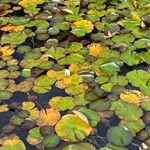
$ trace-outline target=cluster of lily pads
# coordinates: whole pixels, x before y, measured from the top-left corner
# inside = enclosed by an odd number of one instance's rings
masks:
[[[46,149],[78,150],[127,150],[132,143],[138,149],[150,149],[150,71],[149,67],[150,61],[150,0],[0,0],[0,32],[1,36],[0,43],[0,115],[13,112],[10,118],[8,118],[8,123],[3,126],[1,130],[0,141],[0,150],[26,150],[26,143],[33,145],[40,150]],[[54,86],[64,91],[66,96],[55,96],[48,101],[46,106],[39,106],[38,101],[43,101],[36,95],[43,95],[51,91]],[[97,132],[96,128],[101,124],[110,120],[115,115],[119,120],[119,124],[115,126],[110,125],[105,138],[101,136],[101,131]],[[14,93],[25,93],[29,96],[23,102],[7,101],[13,98]],[[96,135],[106,142],[104,146],[98,146],[88,139],[89,137]],[[28,133],[25,141],[16,133],[18,126]],[[139,144],[133,143],[134,140],[138,140]],[[60,146],[63,140],[65,144]]]

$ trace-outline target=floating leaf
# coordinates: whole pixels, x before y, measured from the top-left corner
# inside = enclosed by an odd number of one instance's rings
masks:
[[[0,99],[2,100],[6,100],[13,96],[12,92],[11,92],[4,90],[5,91],[0,91]]]
[[[25,27],[21,25],[19,26],[9,24],[5,26],[0,29],[1,30],[6,32],[9,31],[9,32],[14,31],[22,31],[24,28]]]
[[[15,50],[14,51],[13,47],[9,46],[5,46],[0,48],[0,52],[2,53],[2,56],[6,57],[4,56],[9,56],[13,54]]]
[[[55,83],[56,79],[49,78],[48,76],[44,75],[43,75],[39,77],[34,80],[34,84],[33,91],[37,92],[38,93],[46,93],[51,89],[51,85]]]
[[[98,67],[104,72],[108,74],[114,74],[120,70],[119,66],[114,62],[110,62],[110,63],[103,64]]]
[[[112,107],[111,109],[115,111],[116,115],[121,119],[123,119],[127,121],[135,121],[140,119],[143,114],[142,109],[139,107],[135,105],[122,102],[119,100],[118,101],[112,102]]]
[[[28,7],[33,6],[37,6],[35,5],[41,4],[45,2],[45,0],[32,0],[30,1],[26,0],[22,0],[19,2],[19,6],[20,5],[25,8]]]
[[[4,44],[13,44],[11,45],[15,44],[13,45],[17,44],[20,44],[24,42],[26,40],[27,36],[24,32],[11,32],[13,33],[5,34],[2,35],[0,43],[3,45]]]
[[[124,127],[114,126],[110,128],[109,128],[107,132],[107,135],[106,135],[109,142],[117,146],[125,146],[131,143],[133,139],[133,137],[130,131]]]
[[[10,123],[13,125],[21,125],[22,122],[23,124],[24,119],[19,117],[20,116],[15,115],[10,118]]]
[[[129,103],[138,104],[144,101],[149,101],[150,100],[148,96],[144,96],[142,92],[135,90],[131,90],[129,91],[125,91],[125,92],[120,94],[120,99],[125,102]]]
[[[72,144],[67,146],[62,150],[78,150],[76,149],[85,150],[96,150],[96,148],[91,144],[87,143],[83,142],[85,143]]]
[[[84,20],[79,20],[81,21],[77,21],[73,23],[71,27],[73,28],[71,29],[76,29],[81,28],[85,29],[87,33],[93,32],[92,31],[94,27],[93,25],[90,21]]]
[[[150,73],[147,72],[143,70],[134,70],[129,72],[126,74],[126,76],[127,78],[132,85],[136,87],[139,87],[143,93],[148,95],[150,90],[150,89],[147,85],[148,82],[150,78]]]
[[[26,139],[28,143],[32,145],[36,145],[40,143],[43,139],[43,138],[40,132],[39,127],[36,127],[32,129],[29,131],[29,134]]]
[[[48,108],[50,109],[42,110],[40,111],[38,119],[36,120],[37,124],[37,125],[41,126],[48,125],[54,126],[58,121],[60,118],[60,113],[56,110],[52,109],[54,108]]]
[[[111,106],[111,102],[108,100],[100,99],[96,101],[89,104],[90,108],[96,111],[98,111],[102,112],[108,110],[109,110],[109,109]]]
[[[43,139],[42,144],[47,148],[52,148],[56,147],[59,143],[60,142],[60,138],[55,134],[51,134],[53,135],[48,135]]]
[[[140,39],[134,42],[135,47],[139,49],[140,48],[147,48],[150,44],[150,40],[148,39]]]
[[[1,148],[0,146],[0,150],[9,150],[7,149],[11,150],[15,150],[13,149],[17,150],[21,149],[19,150],[26,150],[26,148],[24,144],[19,138],[19,137],[15,135],[12,135],[10,136],[3,140],[5,141],[3,142]]]
[[[35,107],[35,103],[33,102],[28,101],[24,101],[22,104],[22,109],[25,110],[31,110]]]
[[[0,113],[5,112],[6,112],[10,109],[8,109],[8,105],[6,104],[2,104],[4,105],[0,105]]]
[[[74,142],[77,141],[81,141],[89,135],[92,130],[92,128],[86,123],[78,117],[75,115],[70,114],[63,116],[58,122],[55,127],[56,132],[58,136],[60,136],[63,140],[68,141]]]
[[[63,111],[70,110],[74,108],[76,106],[74,102],[74,98],[70,97],[53,97],[49,102],[49,103],[51,106],[52,107],[55,109]]]
[[[142,120],[132,121],[131,122],[129,121],[130,122],[122,120],[120,123],[120,125],[121,125],[128,128],[132,133],[135,137],[136,133],[140,132],[141,130],[145,128],[145,125],[143,121]]]
[[[23,81],[17,85],[17,90],[21,92],[26,92],[30,90],[33,86],[33,82],[29,80],[25,80]]]
[[[101,119],[99,114],[97,112],[90,109],[82,108],[81,107],[78,111],[82,113],[86,116],[88,120],[90,125],[93,127],[94,127],[99,123]]]
[[[101,55],[103,52],[104,51],[108,49],[108,48],[98,43],[93,43],[89,45],[88,44],[89,51],[89,55],[92,55],[96,57],[101,57]]]

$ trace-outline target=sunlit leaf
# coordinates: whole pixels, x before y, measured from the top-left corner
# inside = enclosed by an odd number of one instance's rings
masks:
[[[125,91],[125,92],[120,94],[120,99],[125,102],[129,103],[138,104],[145,101],[149,101],[150,99],[148,96],[144,96],[142,92],[135,90],[131,90],[129,91]]]
[[[36,120],[37,124],[37,125],[41,126],[48,125],[54,126],[58,121],[60,118],[60,113],[56,110],[55,110],[52,108],[48,109],[44,110],[44,109],[40,111],[38,119]]]
[[[36,127],[32,129],[29,131],[29,134],[26,139],[29,144],[34,145],[39,144],[43,139],[43,138],[40,132],[39,127]]]
[[[6,104],[2,104],[4,105],[0,105],[0,113],[5,112],[6,112],[10,109],[8,109],[8,105]]]
[[[62,150],[78,150],[76,149],[85,150],[96,150],[96,149],[92,144],[86,143],[79,143],[77,144],[72,144],[67,146]]]
[[[60,136],[63,140],[68,141],[74,142],[77,141],[81,141],[86,137],[89,135],[92,130],[92,127],[91,127],[86,123],[78,117],[75,115],[70,114],[63,116],[58,122],[55,127],[56,132],[58,136]]]
[[[93,43],[89,45],[88,44],[89,51],[89,55],[92,55],[96,57],[101,57],[101,55],[103,52],[104,51],[108,49],[108,48],[104,46],[99,43]]]
[[[0,150],[15,150],[13,149],[20,150],[18,149],[22,150],[26,150],[25,144],[20,140],[18,136],[14,135],[10,135],[12,136],[7,137],[4,141],[1,147],[0,146]]]
[[[17,44],[20,44],[24,42],[26,40],[27,36],[24,32],[11,32],[13,33],[5,34],[2,35],[0,43],[3,44],[15,44],[13,45]]]
[[[2,53],[2,56],[8,56],[12,55],[15,51],[13,48],[14,47],[9,46],[5,46],[0,48],[0,52]]]
[[[81,28],[85,29],[87,33],[93,32],[92,31],[94,27],[94,24],[93,26],[92,22],[85,20],[79,20],[81,21],[77,21],[73,23],[71,27],[73,28],[71,29],[77,29]]]
[[[49,105],[50,104],[52,108],[63,111],[70,110],[74,108],[76,106],[74,102],[74,98],[70,97],[54,97],[49,101]]]
[[[119,100],[118,101],[112,102],[112,106],[111,109],[115,111],[116,115],[121,119],[123,119],[127,121],[135,121],[139,119],[140,119],[143,114],[142,109],[139,107],[135,105],[122,102]]]

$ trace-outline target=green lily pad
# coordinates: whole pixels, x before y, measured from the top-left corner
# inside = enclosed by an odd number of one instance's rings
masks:
[[[11,33],[2,35],[0,43],[3,45],[4,44],[20,44],[24,42],[26,40],[27,36],[24,32],[13,32]]]
[[[60,47],[56,47],[56,48],[53,47],[49,49],[46,51],[46,54],[51,55],[49,56],[57,60],[65,56],[65,49],[64,49]]]
[[[141,59],[138,54],[134,51],[129,50],[127,51],[126,51],[121,54],[121,58],[124,62],[130,66],[136,65],[140,63]]]
[[[107,135],[106,135],[109,142],[117,146],[126,146],[132,142],[133,138],[133,136],[131,132],[127,129],[123,127],[116,126],[112,126],[114,127],[109,128],[107,132]]]
[[[58,136],[62,138],[63,140],[68,141],[74,142],[79,141],[81,141],[87,137],[90,133],[92,129],[91,126],[89,126],[86,122],[82,120],[77,116],[72,114],[68,114],[68,115],[63,116],[58,122],[55,127],[56,132]]]
[[[109,78],[109,83],[110,81],[113,85],[117,85],[117,84],[122,86],[126,86],[128,83],[128,81],[125,76],[118,75],[114,75]]]
[[[82,37],[85,36],[86,32],[87,33],[86,29],[82,28],[77,28],[75,29],[74,29],[70,32],[72,33],[78,37]]]
[[[121,119],[123,119],[127,121],[136,121],[140,119],[143,114],[142,109],[139,107],[135,105],[127,103],[121,102],[123,101],[117,100],[119,101],[112,102],[112,104],[111,109],[115,111],[116,115]]]
[[[119,71],[120,69],[118,65],[114,62],[110,62],[110,63],[103,64],[98,67],[104,72],[108,74],[113,74]]]
[[[0,91],[3,91],[9,84],[8,80],[2,78],[1,80],[0,78]]]
[[[34,145],[39,144],[43,139],[43,138],[40,132],[39,127],[36,127],[32,129],[29,131],[29,134],[26,139],[29,144]]]
[[[0,150],[15,150],[13,149],[18,150],[20,149],[21,150],[26,150],[26,147],[24,143],[22,143],[24,142],[20,140],[19,137],[13,134],[14,135],[8,136],[10,137],[5,137],[4,141],[1,147],[0,146]]]
[[[51,134],[53,135],[48,135],[43,139],[42,143],[44,146],[44,147],[48,148],[52,148],[56,147],[59,143],[60,142],[60,138],[55,134]]]
[[[5,90],[4,91],[0,91],[0,99],[3,100],[7,100],[13,96],[13,93]]]
[[[135,47],[139,49],[142,48],[148,48],[146,47],[150,46],[150,39],[142,38],[144,39],[140,39],[134,42]]]
[[[10,119],[10,123],[13,125],[21,125],[23,123],[24,119],[19,117],[16,115],[12,116]]]
[[[136,121],[123,121],[119,124],[126,127],[127,127],[131,132],[134,136],[136,136],[136,132],[137,133],[143,129],[145,128],[145,126],[144,122],[140,119]]]
[[[98,149],[101,150],[129,150],[123,147],[116,146],[109,143],[107,144],[106,145],[106,146],[102,148]]]
[[[140,106],[142,106],[140,107],[146,111],[150,111],[150,101],[144,101],[146,102],[142,102]]]
[[[97,112],[90,109],[82,108],[81,107],[78,111],[82,113],[86,116],[88,120],[90,125],[93,127],[94,127],[100,122],[101,118],[99,114]]]
[[[147,85],[148,82],[150,78],[150,73],[143,70],[135,70],[128,72],[126,75],[127,78],[132,85],[136,87],[139,87],[143,93],[149,95],[150,89],[149,85]]]
[[[67,49],[68,52],[75,52],[80,51],[83,47],[84,46],[80,43],[76,42],[71,42],[73,43],[70,43],[69,47]]]
[[[86,143],[80,143],[76,144],[73,144],[69,145],[62,149],[65,150],[78,150],[76,149],[85,150],[96,150],[96,149],[92,144]]]
[[[105,111],[109,110],[109,109],[111,106],[111,101],[102,99],[100,99],[96,101],[89,104],[90,108],[96,111],[102,112]]]

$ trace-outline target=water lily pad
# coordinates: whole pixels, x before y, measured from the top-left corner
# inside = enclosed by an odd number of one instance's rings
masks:
[[[49,125],[54,126],[58,121],[60,118],[60,113],[56,110],[52,109],[54,108],[48,108],[50,109],[42,110],[41,110],[38,117],[36,121],[38,123],[36,124],[40,126]]]
[[[149,46],[150,44],[150,40],[148,39],[140,39],[136,41],[135,40],[134,44],[136,47],[137,48],[145,48]]]
[[[43,138],[40,132],[39,127],[36,127],[32,129],[29,131],[29,134],[26,139],[28,143],[32,145],[36,145],[40,143],[43,139]]]
[[[98,67],[104,72],[108,74],[114,74],[120,70],[119,66],[114,62],[110,62],[110,63],[103,64]]]
[[[128,149],[123,147],[112,145],[114,144],[108,143],[107,143],[105,147],[100,148],[99,150],[126,150]]]
[[[74,102],[74,98],[70,97],[54,97],[49,101],[49,105],[50,104],[52,108],[63,111],[70,110],[74,108],[76,106]]]
[[[114,127],[109,128],[107,132],[107,135],[106,135],[109,142],[117,146],[125,146],[131,143],[133,139],[133,136],[131,132],[127,129],[123,127],[116,126],[112,126]]]
[[[68,52],[75,52],[80,51],[83,47],[84,46],[80,43],[76,42],[71,42],[73,43],[70,43],[69,47],[67,49]]]
[[[102,99],[100,99],[96,101],[89,104],[90,108],[96,111],[101,111],[99,112],[104,111],[109,110],[109,109],[111,106],[111,101]]]
[[[39,77],[34,80],[34,84],[33,91],[37,92],[38,93],[44,93],[48,92],[51,88],[51,84],[52,85],[55,83],[56,79],[49,78],[48,76],[44,75],[43,75]]]
[[[3,142],[1,148],[0,146],[0,150],[9,150],[7,149],[12,150],[16,149],[17,150],[17,149],[20,150],[18,149],[25,150],[26,150],[25,144],[20,140],[18,136],[14,135],[12,135],[10,136],[3,140],[5,141]]]
[[[3,35],[0,42],[2,44],[15,44],[13,45],[17,44],[20,44],[24,42],[26,40],[27,36],[24,32],[11,32],[13,33],[5,34]]]
[[[33,82],[29,80],[25,80],[23,81],[17,85],[17,90],[21,92],[26,92],[30,90],[33,86]]]
[[[84,20],[79,20],[81,21],[77,21],[73,23],[71,27],[73,28],[71,29],[76,29],[81,28],[85,29],[87,33],[89,33],[93,30],[94,26],[93,25],[90,21]]]
[[[55,134],[51,134],[53,135],[48,135],[43,139],[42,144],[47,148],[52,148],[56,147],[59,143],[60,142],[60,138]]]
[[[78,111],[82,113],[86,116],[88,120],[90,125],[93,127],[94,127],[100,122],[101,118],[99,114],[97,112],[90,109],[82,108],[81,107]]]
[[[15,115],[10,118],[10,123],[13,125],[21,125],[22,122],[23,124],[24,119],[19,117],[20,116]]]
[[[58,136],[60,136],[63,140],[68,141],[74,142],[77,141],[81,141],[87,137],[90,133],[92,131],[92,127],[90,126],[85,122],[75,115],[69,114],[64,116],[63,116],[58,122],[55,127],[56,132]]]
[[[2,104],[4,105],[0,105],[0,113],[5,112],[6,112],[10,109],[8,109],[8,105],[6,104]]]
[[[148,96],[144,96],[142,92],[135,90],[131,90],[129,91],[125,91],[125,92],[120,94],[120,99],[125,102],[129,103],[138,104],[144,101],[149,101],[150,99]]]
[[[46,51],[46,54],[51,55],[49,56],[57,60],[65,56],[65,49],[61,48],[62,47],[58,47],[56,48],[53,47],[49,49]]]
[[[13,95],[13,93],[5,90],[4,91],[0,91],[0,99],[2,100],[6,100],[12,97]]]
[[[147,72],[143,70],[134,70],[129,72],[126,74],[126,76],[127,78],[132,85],[136,87],[139,87],[143,93],[148,95],[150,90],[148,86],[147,85],[148,82],[150,78],[150,73]]]
[[[132,133],[135,137],[136,136],[136,132],[137,133],[143,129],[145,128],[145,126],[144,122],[140,119],[136,121],[130,121],[132,122],[128,121],[130,122],[126,121],[123,121],[123,119],[120,123],[120,125],[127,127]]]
[[[118,101],[112,102],[112,106],[111,109],[115,111],[116,115],[121,119],[123,119],[127,121],[135,121],[140,119],[143,114],[142,109],[139,107],[135,105],[122,102],[119,100]]]
[[[62,149],[65,150],[78,150],[76,149],[85,150],[96,150],[96,148],[91,144],[87,143],[83,142],[85,143],[73,144],[69,145]]]

